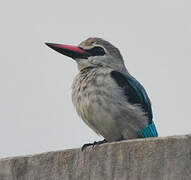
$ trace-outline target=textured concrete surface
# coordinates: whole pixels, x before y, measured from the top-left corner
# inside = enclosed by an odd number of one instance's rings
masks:
[[[38,155],[8,158],[0,160],[0,180],[191,180],[191,135],[185,135],[183,136],[176,136],[161,138],[156,138],[132,140],[102,145],[92,148],[88,148],[82,153],[80,149],[76,149],[61,151],[44,153]]]

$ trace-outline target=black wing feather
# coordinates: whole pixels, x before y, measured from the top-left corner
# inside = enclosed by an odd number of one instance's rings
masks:
[[[149,124],[153,123],[152,122],[152,117],[153,119],[151,104],[147,94],[144,88],[143,87],[136,79],[129,75],[128,76],[120,72],[116,71],[112,71],[111,74],[111,76],[119,86],[123,89],[124,93],[124,94],[127,98],[128,102],[132,104],[137,104],[141,106],[146,114],[148,115],[149,120]]]

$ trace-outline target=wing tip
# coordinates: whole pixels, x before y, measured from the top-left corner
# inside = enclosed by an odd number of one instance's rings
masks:
[[[156,127],[153,121],[152,122],[149,126],[148,126],[140,130],[139,133],[138,133],[141,138],[156,137],[158,137],[158,135]]]

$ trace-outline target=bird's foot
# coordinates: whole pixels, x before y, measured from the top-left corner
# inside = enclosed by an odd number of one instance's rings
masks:
[[[95,147],[93,146],[98,145],[106,143],[107,141],[105,139],[101,141],[96,141],[98,142],[94,141],[93,143],[88,143],[83,145],[81,149],[82,151],[88,147],[88,146],[92,146]]]

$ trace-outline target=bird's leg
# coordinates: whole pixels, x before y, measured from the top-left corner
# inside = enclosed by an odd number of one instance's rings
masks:
[[[101,141],[96,141],[98,142],[94,141],[93,143],[88,143],[83,145],[81,149],[82,151],[88,147],[88,146],[92,146],[95,147],[93,146],[98,145],[106,143],[107,141],[105,139]]]

